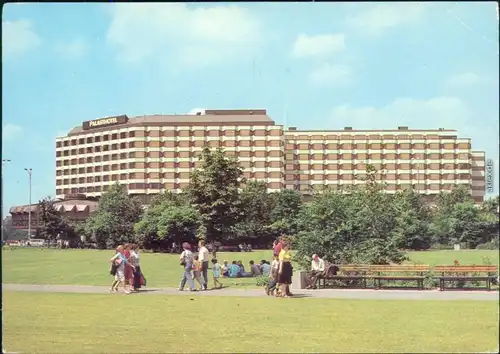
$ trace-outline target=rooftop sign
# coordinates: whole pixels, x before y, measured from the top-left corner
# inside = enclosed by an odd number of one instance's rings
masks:
[[[124,124],[128,122],[128,118],[125,114],[120,116],[103,118],[94,120],[88,121],[83,122],[82,125],[83,130],[87,130],[111,126],[113,125]]]

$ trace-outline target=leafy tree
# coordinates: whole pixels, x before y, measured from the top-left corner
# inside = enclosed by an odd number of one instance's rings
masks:
[[[395,235],[397,239],[399,248],[417,250],[424,250],[430,248],[431,244],[431,235],[429,225],[429,219],[431,215],[431,211],[428,205],[427,206],[422,196],[413,189],[408,189],[396,194],[393,201],[397,213],[396,220]]]
[[[340,263],[365,263],[376,264],[399,263],[405,259],[404,253],[398,248],[398,238],[395,232],[396,224],[395,218],[397,213],[392,203],[392,197],[382,191],[382,187],[377,181],[377,172],[370,164],[366,169],[365,185],[351,188],[344,194],[332,191],[315,195],[312,203],[304,207],[300,213],[299,222],[304,229],[294,239],[294,246],[297,251],[297,260],[306,266],[312,253],[320,254],[331,262]]]
[[[49,197],[47,197],[39,201],[38,207],[39,211],[40,227],[40,236],[48,240],[55,240],[58,236],[64,239],[70,240],[76,237],[73,227],[63,216],[63,215],[55,209],[55,201]]]
[[[152,203],[140,221],[136,223],[134,229],[138,236],[138,241],[147,249],[165,249],[169,248],[172,242],[179,244],[184,241],[191,242],[195,241],[196,231],[200,222],[200,217],[196,210],[189,205],[180,201],[172,194],[167,193]]]
[[[197,169],[191,174],[190,185],[185,191],[191,203],[200,215],[202,222],[202,226],[206,233],[205,238],[209,241],[222,241],[231,238],[231,232],[234,225],[238,222],[240,214],[239,199],[238,189],[240,188],[240,183],[245,181],[242,179],[243,171],[235,158],[226,156],[223,150],[219,148],[212,151],[206,146],[200,154],[201,167]]]
[[[242,242],[248,242],[260,244],[271,244],[273,236],[270,228],[271,220],[271,213],[273,209],[273,203],[272,196],[267,191],[266,183],[261,181],[249,181],[241,191],[239,195],[240,213],[240,217],[238,222],[233,228],[233,234],[235,238]]]
[[[101,196],[97,210],[93,214],[85,223],[85,233],[93,239],[97,244],[99,248],[115,247],[119,244],[134,241],[134,224],[139,221],[143,212],[143,208],[139,199],[129,196],[120,184],[116,183],[111,185],[108,191]]]
[[[299,230],[300,223],[296,222],[303,204],[303,199],[301,194],[295,190],[285,189],[284,190],[277,192],[271,194],[273,207],[270,217],[271,217],[271,229],[275,235],[284,234],[296,234]]]

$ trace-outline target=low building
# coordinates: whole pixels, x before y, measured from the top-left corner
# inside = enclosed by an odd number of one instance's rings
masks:
[[[84,222],[97,208],[98,202],[81,195],[68,195],[62,200],[55,200],[54,205],[55,209],[59,212],[70,222]],[[20,206],[15,206],[10,208],[10,213],[12,217],[12,228],[20,230],[28,230],[30,205],[22,205]],[[34,203],[31,207],[31,227],[33,234],[37,233],[40,227],[40,220],[39,205]]]

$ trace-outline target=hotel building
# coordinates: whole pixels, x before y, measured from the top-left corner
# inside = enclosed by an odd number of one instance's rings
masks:
[[[287,188],[296,189],[306,195],[326,187],[342,189],[349,185],[361,183],[366,164],[373,164],[380,172],[380,179],[387,183],[386,192],[391,193],[411,187],[431,198],[444,190],[450,190],[460,183],[469,186],[476,202],[482,201],[485,193],[485,152],[472,151],[470,138],[458,138],[455,130],[412,130],[402,126],[395,130],[354,130],[349,127],[336,131],[306,131],[291,127],[285,131],[282,125],[276,125],[264,110],[206,110],[195,115],[155,115],[130,118],[125,115],[88,121],[70,131],[67,136],[56,138],[56,197],[61,198],[68,194],[84,194],[88,197],[98,197],[117,181],[126,186],[129,194],[138,196],[147,204],[154,195],[166,190],[178,192],[189,184],[189,175],[199,164],[197,155],[205,145],[224,148],[227,153],[238,158],[246,178],[265,181],[270,192]]]

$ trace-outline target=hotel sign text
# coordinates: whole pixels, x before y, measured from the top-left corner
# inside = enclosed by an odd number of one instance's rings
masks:
[[[113,117],[97,119],[98,120],[87,121],[82,123],[82,128],[85,130],[110,126],[120,124],[124,124],[128,122],[128,118],[125,114],[121,116]]]

